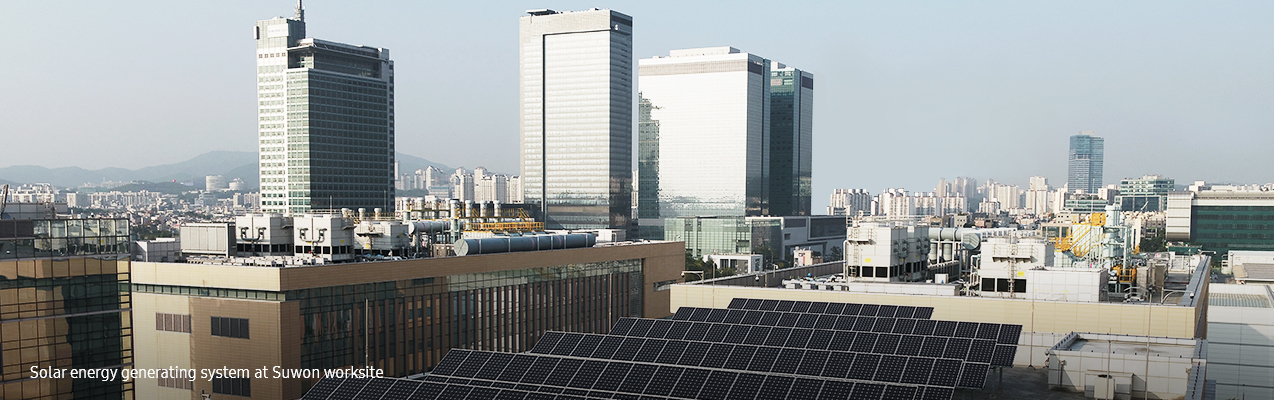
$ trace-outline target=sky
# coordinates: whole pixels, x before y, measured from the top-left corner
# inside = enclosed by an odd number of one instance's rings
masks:
[[[610,1],[486,2],[336,1],[310,0],[305,3],[308,34],[321,39],[388,48],[395,62],[397,150],[449,165],[516,173],[518,162],[517,20],[528,9],[582,10],[594,7],[614,9],[634,17],[634,49],[637,59],[667,54],[672,49],[729,45],[815,74],[813,209],[824,210],[833,188],[932,190],[938,179],[965,176],[1026,186],[1029,176],[1046,176],[1054,186],[1065,182],[1067,137],[1086,129],[1106,138],[1105,182],[1158,173],[1185,183],[1200,180],[1258,183],[1274,182],[1274,40],[1274,2],[1077,1],[1061,2],[944,2],[876,1],[778,2]],[[231,1],[25,2],[0,2],[0,43],[6,51],[0,65],[0,166],[21,165],[137,168],[182,161],[211,150],[256,151],[255,64],[252,30],[255,20],[292,15],[291,1]]]

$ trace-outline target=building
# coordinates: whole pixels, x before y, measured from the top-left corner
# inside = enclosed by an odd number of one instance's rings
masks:
[[[1160,175],[1147,175],[1140,178],[1131,178],[1121,180],[1116,198],[1114,202],[1123,211],[1140,211],[1151,212],[1162,211],[1166,209],[1168,193],[1174,190],[1175,183],[1173,179],[1164,177]]]
[[[302,213],[312,209],[373,208],[392,209],[395,195],[394,146],[394,71],[387,49],[346,44],[307,37],[303,10],[298,2],[294,18],[277,17],[256,22],[259,133],[261,209],[269,213]]]
[[[1201,246],[1203,250],[1223,253],[1233,250],[1274,250],[1274,193],[1269,186],[1207,186],[1200,181],[1195,191],[1172,192],[1167,195],[1166,237],[1167,241],[1182,241]]]
[[[813,74],[772,61],[770,75],[770,153],[768,157],[770,186],[769,191],[770,198],[769,215],[784,216],[801,216],[812,215],[811,205],[812,197],[812,160]]]
[[[130,282],[130,249],[128,220],[123,219],[12,219],[0,220],[0,349],[0,399],[108,398],[133,399],[133,382],[62,378],[32,379],[32,369],[110,369],[133,368],[134,360],[132,304],[128,289]]]
[[[860,215],[872,215],[873,211],[872,206],[872,195],[864,189],[836,189],[831,195],[827,215],[846,215],[852,218]]]
[[[657,212],[639,211],[641,218],[669,218],[699,216],[751,216],[770,215],[770,168],[767,157],[770,152],[770,63],[767,59],[729,47],[672,50],[669,57],[658,57],[639,60],[641,114],[644,139],[639,142],[640,171],[642,193],[657,193],[655,202],[639,201],[639,208],[657,207]]]
[[[1076,214],[1087,214],[1103,212],[1108,204],[1106,200],[1100,198],[1094,195],[1079,194],[1065,200],[1064,206],[1062,211],[1065,213]]]
[[[1104,145],[1104,138],[1091,135],[1093,131],[1082,131],[1081,133],[1070,137],[1068,165],[1068,178],[1067,183],[1070,190],[1082,190],[1086,193],[1096,193],[1103,185]]]
[[[455,172],[451,175],[450,180],[452,198],[456,199],[462,202],[475,200],[475,176],[467,171],[462,167],[458,167]]]
[[[276,267],[165,263],[134,263],[133,291],[138,368],[290,368],[382,368],[386,376],[403,377],[428,371],[452,348],[526,352],[549,329],[604,333],[621,317],[661,318],[671,315],[667,287],[679,281],[684,259],[682,243],[659,242],[582,248],[361,263]],[[252,398],[299,398],[320,378],[306,379],[246,379],[238,382],[239,391],[250,391]],[[149,399],[189,399],[201,393],[232,394],[203,379],[181,388],[167,387],[152,379],[137,380],[137,397]]]
[[[477,202],[487,202],[496,201],[502,203],[509,203],[508,188],[509,177],[502,174],[484,174],[480,179],[475,176],[474,189],[474,196]]]
[[[229,188],[229,184],[227,180],[223,176],[219,175],[209,175],[205,177],[205,190],[209,191],[228,190]]]
[[[1038,215],[1044,215],[1053,210],[1049,207],[1050,188],[1047,182],[1047,178],[1042,176],[1034,176],[1030,178],[1030,184],[1025,194],[1025,201],[1024,206],[1031,214]]]
[[[694,257],[717,255],[762,254],[780,259],[790,259],[796,249],[807,249],[826,259],[839,259],[843,252],[846,216],[737,217],[720,216],[715,217],[682,217],[665,219],[665,236],[671,241],[685,242],[685,251]]]
[[[610,10],[559,12],[551,10],[532,10],[520,18],[519,47],[521,164],[520,173],[525,202],[540,205],[542,218],[550,229],[628,228],[631,217],[632,100],[633,94],[632,17]]]
[[[1209,378],[1216,381],[1216,399],[1263,399],[1274,398],[1274,358],[1269,354],[1274,345],[1274,320],[1274,294],[1268,285],[1245,285],[1212,283],[1209,289],[1209,308],[1207,313]]]

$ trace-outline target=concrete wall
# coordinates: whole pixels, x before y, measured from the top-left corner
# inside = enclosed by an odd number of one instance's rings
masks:
[[[955,296],[929,296],[745,287],[698,284],[672,285],[671,312],[682,306],[724,308],[735,298],[777,299],[924,306],[935,307],[932,319],[1015,324],[1024,325],[1015,364],[1019,365],[1044,366],[1047,360],[1046,351],[1071,332],[1088,332],[1180,338],[1196,338],[1196,308],[1171,305],[1142,305],[1119,303],[1080,303]]]

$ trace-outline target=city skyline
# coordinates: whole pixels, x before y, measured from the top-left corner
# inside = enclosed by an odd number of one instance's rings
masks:
[[[795,43],[733,22],[770,18],[748,6],[726,9],[708,5],[660,3],[619,5],[572,3],[544,5],[556,9],[616,8],[642,22],[633,46],[635,59],[666,53],[669,49],[732,45],[796,65],[820,76],[818,132],[814,169],[813,210],[823,209],[833,188],[929,188],[936,177],[971,176],[1021,184],[1034,174],[1064,181],[1066,137],[1080,130],[1094,130],[1109,141],[1105,182],[1159,173],[1185,183],[1195,180],[1261,182],[1274,162],[1259,155],[1274,139],[1262,134],[1274,121],[1267,111],[1274,81],[1266,72],[1274,63],[1269,52],[1252,51],[1254,37],[1268,37],[1274,29],[1260,21],[1270,4],[1210,6],[1185,4],[949,5],[812,4],[806,22],[786,28],[784,35],[809,38]],[[216,149],[245,151],[255,148],[255,110],[245,103],[256,96],[246,81],[255,72],[246,59],[243,23],[290,12],[291,1],[250,5],[176,5],[148,10],[132,5],[4,4],[0,29],[12,43],[45,43],[41,46],[14,46],[16,63],[7,67],[0,84],[9,93],[2,106],[11,145],[35,150],[5,156],[8,164],[133,168],[176,161]],[[452,165],[483,165],[498,171],[516,171],[516,31],[508,21],[532,6],[508,3],[487,7],[387,4],[372,7],[310,1],[306,6],[316,29],[311,35],[393,48],[398,66],[398,149]],[[935,162],[866,176],[845,172],[843,151],[867,147],[853,157],[864,166],[888,162],[888,148],[903,148]],[[82,48],[74,54],[59,51],[88,36],[107,42],[146,37],[135,48]],[[72,143],[66,157],[52,158],[39,139],[53,135]],[[68,22],[56,30],[38,24],[34,15],[57,15]],[[183,35],[144,35],[141,26],[183,31]],[[479,79],[446,79],[442,75],[460,69]],[[106,157],[129,149],[145,151],[146,157]],[[439,16],[435,25],[411,23],[419,15]],[[101,61],[89,71],[73,60],[87,57]],[[476,142],[488,147],[483,151],[455,151]],[[158,14],[201,16],[166,20]],[[50,118],[50,110],[79,118]]]

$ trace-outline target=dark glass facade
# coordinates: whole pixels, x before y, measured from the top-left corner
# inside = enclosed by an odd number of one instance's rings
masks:
[[[30,368],[83,369],[129,367],[133,366],[128,225],[127,220],[0,220],[0,369],[0,398],[16,399],[106,398],[131,399],[133,384],[115,380],[57,378],[32,380]]]
[[[1069,142],[1068,177],[1068,189],[1073,190],[1083,190],[1087,193],[1096,193],[1103,185],[1104,153],[1104,138],[1083,134],[1071,136]]]
[[[770,117],[770,166],[769,215],[782,216],[802,216],[811,215],[812,172],[812,127],[813,77],[806,72],[791,68],[771,70]]]
[[[1216,252],[1222,254],[1232,250],[1249,250],[1274,251],[1274,206],[1218,206],[1194,205],[1191,211],[1191,243],[1201,246],[1203,250]]]

